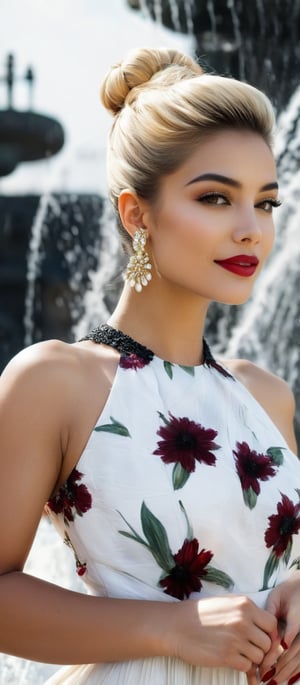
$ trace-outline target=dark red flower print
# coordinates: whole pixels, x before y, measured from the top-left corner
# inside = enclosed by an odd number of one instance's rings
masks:
[[[260,492],[260,485],[259,481],[265,481],[276,475],[276,469],[271,458],[268,454],[262,454],[250,449],[249,445],[245,442],[240,443],[238,441],[236,444],[237,449],[233,451],[236,466],[236,470],[240,479],[241,484],[244,496],[244,500],[249,508],[253,508],[256,503],[256,499]]]
[[[84,575],[86,573],[87,567],[86,563],[77,563],[76,561],[76,569],[77,573],[80,577]]]
[[[77,514],[81,516],[91,508],[92,504],[92,498],[86,486],[78,483],[82,478],[83,474],[74,468],[65,484],[60,489],[55,496],[50,499],[47,506],[56,514],[63,513],[64,521],[67,526],[69,522],[74,520],[75,515]]]
[[[137,370],[142,368],[150,363],[152,359],[151,357],[146,358],[133,353],[129,354],[125,354],[121,355],[120,360],[120,364],[121,368],[126,369],[130,369]]]
[[[300,503],[294,504],[286,495],[282,494],[281,501],[277,505],[277,514],[274,514],[269,517],[269,526],[265,533],[265,543],[268,548],[272,547],[274,555],[278,558],[282,556],[290,546],[292,542],[292,536],[299,533],[300,525]]]
[[[206,429],[201,425],[185,417],[177,418],[170,414],[170,421],[165,420],[165,425],[160,427],[157,433],[162,439],[158,442],[158,446],[154,453],[155,455],[159,455],[164,463],[180,463],[183,468],[190,473],[195,470],[196,461],[204,463],[208,465],[215,465],[216,458],[212,451],[220,447],[213,441],[217,435],[217,431],[210,428]]]
[[[202,586],[201,578],[205,577],[207,572],[205,568],[209,563],[213,556],[212,552],[202,549],[199,553],[199,541],[195,538],[191,540],[185,540],[181,548],[173,557],[176,565],[170,570],[169,574],[164,577],[160,580],[159,585],[164,588],[165,593],[182,600],[189,597],[192,592],[199,592]]]
[[[124,536],[148,548],[156,562],[163,571],[158,582],[159,587],[164,588],[164,592],[180,599],[188,598],[192,591],[199,592],[202,586],[201,579],[205,577],[206,581],[214,583],[228,589],[234,586],[233,580],[222,570],[212,567],[209,563],[213,556],[213,552],[203,549],[199,552],[199,542],[193,535],[192,528],[182,502],[178,502],[186,520],[187,528],[187,535],[183,544],[176,554],[172,554],[166,529],[156,516],[148,508],[144,501],[141,508],[141,522],[145,539],[129,524],[123,515],[119,512],[130,531],[118,531]]]

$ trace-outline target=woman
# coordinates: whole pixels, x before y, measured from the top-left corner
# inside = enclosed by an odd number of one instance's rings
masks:
[[[1,531],[0,650],[41,661],[80,664],[63,670],[48,682],[52,684],[193,684],[294,683],[300,676],[300,579],[298,570],[300,515],[300,466],[294,454],[293,399],[285,382],[241,359],[217,363],[202,336],[209,301],[237,304],[245,302],[274,242],[272,209],[278,205],[276,172],[271,146],[273,115],[270,103],[260,91],[234,80],[205,74],[192,59],[172,50],[140,50],[109,71],[102,88],[102,102],[115,116],[109,142],[108,173],[111,197],[118,216],[123,243],[131,255],[120,300],[108,323],[73,345],[55,341],[42,342],[20,353],[4,371],[1,384],[1,430],[2,520],[6,523]],[[48,510],[67,544],[73,549],[77,571],[88,584],[89,596],[65,590],[21,573],[46,501]]]

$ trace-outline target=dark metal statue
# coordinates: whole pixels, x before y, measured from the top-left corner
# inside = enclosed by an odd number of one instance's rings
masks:
[[[56,120],[47,116],[32,111],[32,101],[34,78],[33,68],[29,67],[23,77],[17,77],[15,73],[14,56],[10,53],[7,58],[5,75],[0,80],[7,86],[7,109],[0,110],[0,176],[8,175],[16,168],[19,163],[43,159],[56,154],[62,147],[64,143],[64,132],[60,123]],[[27,80],[29,87],[29,107],[27,111],[16,110],[13,106],[14,85],[17,80]]]

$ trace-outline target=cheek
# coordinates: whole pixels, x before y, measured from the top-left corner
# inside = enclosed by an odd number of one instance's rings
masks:
[[[166,260],[187,259],[192,262],[198,260],[206,253],[213,253],[214,233],[212,220],[199,216],[199,208],[181,208],[175,206],[172,212],[166,212],[160,216],[154,236],[153,245],[158,260],[162,260],[165,264]]]
[[[265,250],[265,257],[267,258],[270,253],[272,250],[274,244],[275,236],[275,229],[273,220],[271,220],[268,228],[265,233],[265,246],[264,244]]]

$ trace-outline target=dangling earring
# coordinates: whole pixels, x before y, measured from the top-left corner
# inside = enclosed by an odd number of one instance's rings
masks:
[[[135,254],[131,256],[125,273],[125,279],[137,292],[141,292],[143,286],[147,286],[152,277],[150,271],[152,266],[149,260],[149,256],[145,249],[146,242],[148,235],[147,230],[140,228],[135,233],[133,237],[133,249]]]

